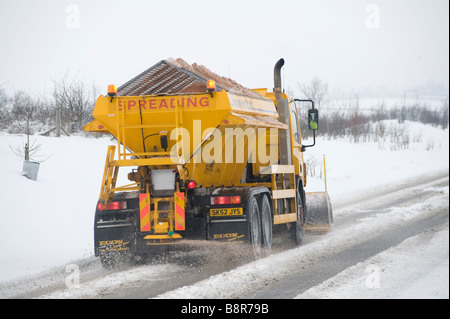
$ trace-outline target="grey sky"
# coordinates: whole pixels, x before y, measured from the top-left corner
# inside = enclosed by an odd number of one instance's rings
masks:
[[[110,82],[119,85],[161,60],[170,57],[180,57],[191,63],[203,64],[218,74],[231,77],[246,87],[273,87],[272,65],[281,57],[285,58],[285,85],[295,89],[298,82],[307,82],[315,75],[327,81],[330,88],[357,91],[369,87],[385,87],[405,90],[431,81],[449,86],[449,0],[314,0],[294,1],[283,0],[197,1],[154,1],[14,0],[0,0],[0,84],[9,91],[20,90],[50,93],[53,79],[59,79],[65,71],[89,83],[93,82],[103,91]]]

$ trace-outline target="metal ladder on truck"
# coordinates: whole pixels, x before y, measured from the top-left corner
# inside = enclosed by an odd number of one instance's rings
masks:
[[[148,124],[143,123],[142,118],[142,110],[139,104],[141,124],[126,124],[126,117],[127,101],[122,99],[122,106],[120,109],[118,102],[119,98],[116,98],[117,139],[118,160],[114,160],[116,146],[109,146],[107,153],[100,195],[100,201],[104,205],[113,198],[114,192],[127,191],[140,191],[140,195],[139,199],[140,205],[140,232],[149,234],[143,238],[159,243],[171,239],[181,238],[181,236],[174,231],[180,230],[184,230],[185,225],[184,220],[184,194],[176,189],[173,196],[155,197],[150,196],[150,190],[139,182],[137,182],[127,185],[116,187],[118,172],[120,167],[131,167],[136,166],[140,167],[153,166],[172,166],[177,163],[181,163],[180,150],[176,150],[176,155],[169,151],[157,152],[150,152],[145,150],[145,144],[144,129],[154,128],[175,129],[179,129],[182,124],[182,109],[178,102],[174,113],[175,117],[174,122],[170,123]],[[126,147],[127,134],[127,130],[141,130],[142,134],[144,152],[129,152]]]

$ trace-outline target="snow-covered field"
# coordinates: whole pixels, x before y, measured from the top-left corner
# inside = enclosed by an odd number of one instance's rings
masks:
[[[59,138],[35,136],[31,139],[42,145],[40,154],[47,160],[41,163],[37,182],[21,177],[22,161],[9,149],[24,144],[26,137],[0,133],[0,201],[1,205],[0,242],[0,283],[11,281],[80,259],[93,257],[93,214],[100,186],[107,146],[114,143],[106,137],[96,139],[76,136]],[[318,140],[316,146],[305,153],[305,159],[314,157],[321,164],[322,156],[326,154],[328,188],[332,201],[338,204],[370,190],[381,189],[387,185],[399,184],[406,180],[420,175],[429,174],[449,167],[449,131],[410,122],[406,122],[411,141],[407,150],[391,151],[390,141],[353,144],[347,139],[336,141]],[[355,297],[394,298],[399,297],[448,298],[448,279],[449,275],[448,254],[449,240],[448,225],[439,228],[428,240],[423,240],[428,234],[413,237],[345,271],[298,296],[298,298],[350,298]],[[280,264],[293,251],[285,251],[200,282],[162,295],[167,298],[205,298],[224,297],[211,291],[210,287],[241,284],[247,278],[269,277],[271,267]],[[358,239],[345,232],[336,231],[329,234],[326,238],[295,250],[303,249],[302,254],[314,253],[314,245],[326,246],[332,243]],[[386,288],[361,291],[354,288],[365,285],[357,284],[367,279],[368,275],[365,271],[375,264],[384,272],[379,286]],[[400,218],[413,219],[423,211],[423,207],[380,217],[380,224],[372,223],[373,227],[381,227],[384,218]],[[448,211],[448,187],[434,190],[440,194],[437,201],[420,203],[429,207],[443,207]],[[308,179],[307,191],[321,190],[324,186],[317,167],[317,177]],[[58,297],[85,296],[80,290],[53,296]],[[209,296],[202,295],[204,285],[209,287]],[[415,284],[406,286],[399,284],[412,280]],[[128,279],[124,272],[119,281]],[[386,268],[388,262],[392,267]]]
[[[29,180],[22,176],[23,160],[14,155],[10,148],[15,148],[26,143],[26,136],[9,135],[0,133],[0,156],[1,160],[0,171],[0,201],[4,203],[1,208],[0,239],[1,246],[0,263],[0,280],[2,281],[47,269],[52,266],[65,263],[75,259],[91,256],[93,249],[93,214],[98,197],[109,138],[62,137],[58,138],[38,136],[34,136],[29,139],[41,145],[41,151],[37,154],[47,159],[40,164],[37,181]]]

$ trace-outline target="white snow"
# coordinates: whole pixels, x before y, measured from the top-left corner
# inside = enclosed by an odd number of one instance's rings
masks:
[[[438,231],[432,231],[409,238],[404,241],[399,245],[391,248],[349,268],[330,279],[295,297],[300,299],[309,298],[323,298],[327,299],[340,298],[355,298],[362,299],[366,298],[403,299],[426,298],[449,298],[449,253],[448,248],[449,244],[448,223],[444,228]]]
[[[19,136],[0,134],[0,156],[1,160],[0,175],[0,193],[1,211],[0,238],[1,251],[0,258],[0,282],[19,276],[35,273],[53,266],[66,263],[74,259],[91,256],[93,249],[93,213],[98,197],[109,138],[91,139],[77,137],[62,137],[58,138],[38,136],[31,137],[36,143],[42,145],[40,155],[48,159],[40,164],[37,181],[30,180],[22,176],[22,166],[23,160],[14,155],[10,148],[22,145],[26,140],[26,136]]]
[[[56,138],[52,137],[33,136],[42,147],[41,154],[48,159],[40,165],[37,181],[28,180],[21,175],[22,161],[9,149],[24,143],[26,137],[0,133],[0,217],[0,283],[10,282],[82,258],[93,257],[93,214],[99,191],[107,146],[115,143],[105,137],[96,139],[77,136]],[[382,189],[388,185],[398,185],[411,178],[449,168],[449,132],[407,121],[408,130],[411,135],[409,150],[391,151],[390,141],[353,144],[347,139],[337,141],[318,139],[316,146],[305,153],[305,158],[315,157],[319,163],[326,154],[328,189],[333,203],[342,202],[357,195],[363,196],[366,190]],[[403,298],[407,297],[428,298],[449,298],[448,225],[431,233],[419,235],[406,240],[400,244],[348,269],[303,293],[297,298]],[[342,249],[360,239],[348,229],[344,232],[333,231],[323,238],[291,250],[276,254],[212,277],[191,286],[183,287],[160,296],[164,298],[210,298],[235,297],[271,281],[271,277],[279,265],[294,258],[293,267],[305,265],[320,251]],[[376,222],[366,223],[362,220],[354,226],[357,232],[376,233],[380,227],[386,227],[386,219],[392,223],[418,218],[423,215],[424,207],[436,207],[448,210],[448,187],[435,190],[439,195],[432,200],[417,204],[417,208],[405,210],[398,206],[396,214],[383,214],[376,217]],[[119,285],[135,274],[125,272],[114,277],[105,276],[102,282],[82,284],[70,294],[67,290],[48,297],[55,298],[95,295],[94,291],[103,285]],[[318,176],[308,179],[307,191],[323,190],[323,181]],[[379,288],[367,289],[368,276],[373,279],[379,269]],[[334,218],[340,218],[338,210]],[[208,287],[206,296],[204,287]],[[218,286],[222,289],[211,289]]]
[[[418,244],[424,236],[419,235],[405,241],[400,245],[371,258],[363,263],[350,268],[296,298],[408,298],[449,298],[449,290],[448,248],[449,242],[448,223],[439,233],[427,243]],[[274,280],[274,274],[280,274],[280,264],[285,275],[302,269],[306,269],[322,256],[332,252],[336,253],[361,241],[361,233],[365,238],[375,235],[380,231],[390,227],[394,230],[395,224],[424,216],[424,207],[448,209],[448,189],[443,191],[441,199],[418,204],[412,211],[408,209],[400,209],[395,213],[390,213],[379,216],[369,223],[362,221],[358,224],[351,227],[331,232],[320,240],[280,253],[264,258],[229,271],[209,278],[194,285],[184,287],[162,294],[158,298],[213,298],[234,298],[243,294],[249,295],[257,288],[263,287]],[[380,283],[378,288],[371,289],[367,288],[366,281],[371,278],[366,272],[371,264],[379,272]],[[424,284],[430,285],[426,291],[421,289]],[[408,266],[409,271],[404,271],[404,266]],[[431,247],[429,251],[422,250]],[[410,290],[405,293],[405,287]],[[389,270],[383,273],[383,269]],[[210,287],[221,287],[216,289]]]

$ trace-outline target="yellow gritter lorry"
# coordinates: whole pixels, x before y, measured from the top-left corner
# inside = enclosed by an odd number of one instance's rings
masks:
[[[281,58],[274,67],[274,90],[261,89],[249,90],[229,79],[220,77],[203,67],[195,64],[189,65],[182,60],[167,59],[160,62],[117,89],[113,84],[108,87],[108,95],[98,97],[93,113],[94,120],[84,127],[85,131],[111,133],[117,140],[117,144],[108,147],[99,198],[95,213],[94,230],[95,252],[105,267],[110,267],[121,258],[139,258],[149,256],[162,249],[169,249],[181,241],[196,240],[210,240],[236,244],[248,244],[256,254],[271,248],[275,227],[289,233],[295,244],[301,243],[305,230],[325,232],[332,228],[333,221],[330,201],[327,192],[309,194],[305,192],[306,182],[306,167],[303,157],[304,151],[315,144],[315,132],[318,127],[318,112],[312,101],[293,99],[283,92],[281,85],[281,70],[285,62]],[[311,104],[308,114],[308,121],[314,136],[312,145],[302,145],[298,107],[306,102]],[[118,174],[120,168],[127,168],[130,183],[118,186]]]

